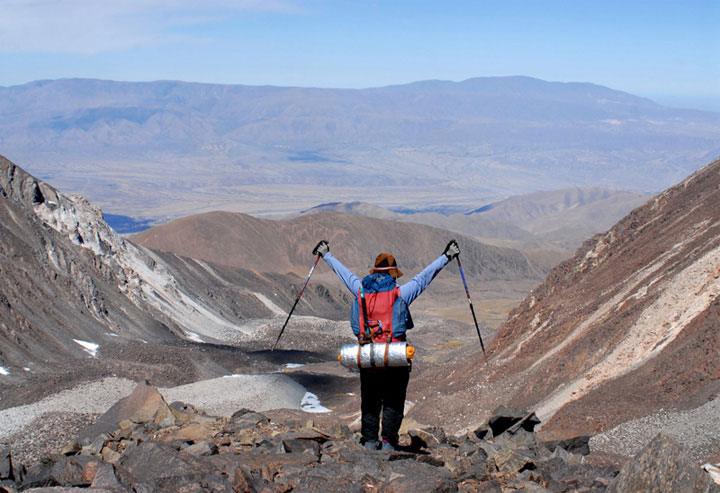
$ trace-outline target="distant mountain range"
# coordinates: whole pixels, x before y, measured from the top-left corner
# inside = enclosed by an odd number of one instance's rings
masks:
[[[645,203],[652,196],[638,192],[622,192],[592,187],[576,187],[567,189],[514,196],[465,213],[452,213],[446,210],[414,212],[404,209],[399,212],[364,202],[338,202],[319,205],[300,213],[305,215],[331,211],[398,221],[424,224],[470,236],[492,244],[508,246],[522,250],[551,249],[569,255],[589,237],[607,229],[633,209]]]
[[[109,213],[140,218],[167,218],[218,209],[253,213],[298,211],[323,202],[361,200],[388,207],[426,208],[441,205],[462,205],[467,211],[512,195],[577,186],[592,186],[644,192],[662,190],[720,155],[720,113],[668,108],[629,94],[587,83],[556,83],[523,77],[475,78],[461,82],[425,81],[405,85],[359,90],[236,86],[170,82],[135,83],[80,79],[41,81],[0,89],[0,147],[8,155],[27,164],[29,170],[69,191],[82,192]]]

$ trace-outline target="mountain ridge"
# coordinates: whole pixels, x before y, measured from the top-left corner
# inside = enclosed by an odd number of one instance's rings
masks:
[[[260,219],[243,214],[218,211],[185,217],[131,236],[133,240],[146,247],[233,266],[280,272],[290,271],[299,273],[307,269],[308,253],[320,239],[329,240],[332,250],[351,268],[359,271],[369,268],[373,256],[383,251],[392,251],[403,270],[419,270],[439,256],[451,235],[447,231],[433,227],[347,214],[331,211],[285,220]],[[541,270],[532,265],[520,252],[483,244],[462,235],[455,235],[463,246],[464,255],[469,259],[465,272],[477,280],[522,279],[539,277]]]
[[[74,79],[0,88],[0,143],[5,152],[28,164],[29,170],[69,191],[82,192],[91,178],[90,199],[113,214],[150,218],[171,218],[214,209],[256,213],[296,211],[322,202],[362,200],[370,189],[392,198],[397,207],[417,207],[452,201],[454,205],[476,204],[542,189],[592,185],[639,191],[657,191],[677,182],[719,154],[720,113],[670,109],[622,92],[590,84],[557,83],[528,78],[477,78],[462,82],[424,83],[381,88],[344,90],[198,84],[171,81],[135,83]]]

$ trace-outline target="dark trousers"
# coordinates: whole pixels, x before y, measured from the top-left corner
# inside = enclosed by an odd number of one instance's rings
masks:
[[[383,369],[361,369],[361,400],[362,422],[361,433],[364,442],[378,440],[378,436],[380,424],[380,415],[382,410],[382,439],[394,445],[398,443],[398,435],[404,414],[404,407],[410,371],[410,367],[394,367]]]

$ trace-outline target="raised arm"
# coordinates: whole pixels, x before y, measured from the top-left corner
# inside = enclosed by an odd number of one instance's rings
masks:
[[[322,257],[338,276],[352,294],[356,297],[361,285],[361,280],[347,268],[328,251]]]
[[[427,287],[430,283],[449,261],[447,257],[444,254],[439,257],[422,271],[400,287],[400,294],[408,305],[412,303]]]
[[[451,259],[456,257],[460,253],[456,240],[451,240],[446,247],[442,255],[429,265],[421,272],[400,287],[400,294],[408,305],[412,303],[427,287],[440,271],[448,264]]]

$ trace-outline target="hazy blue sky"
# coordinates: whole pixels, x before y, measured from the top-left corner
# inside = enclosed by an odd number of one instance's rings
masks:
[[[720,109],[720,0],[652,1],[577,0],[559,1],[527,0],[477,1],[243,0],[119,0],[0,0],[0,86],[14,85],[37,79],[84,77],[137,81],[168,79],[204,82],[361,88],[430,79],[461,80],[476,76],[525,75],[553,81],[587,81],[680,105]]]

